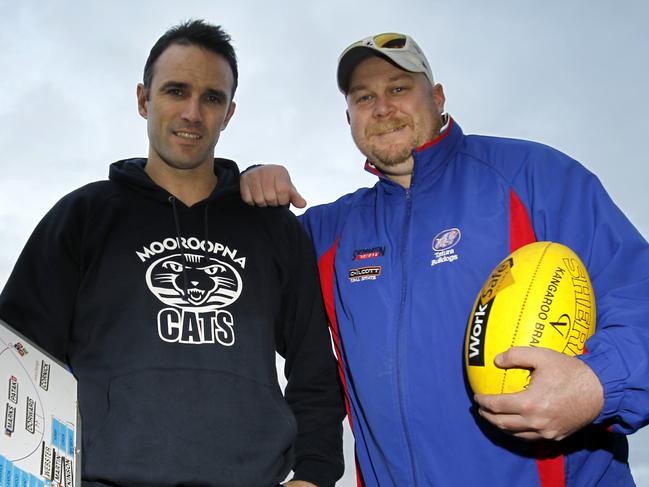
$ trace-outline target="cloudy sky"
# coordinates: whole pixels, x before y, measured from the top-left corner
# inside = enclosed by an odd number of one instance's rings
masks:
[[[375,181],[362,170],[362,161],[351,141],[345,120],[344,101],[334,85],[337,55],[351,42],[371,34],[387,31],[408,31],[428,54],[436,79],[444,85],[448,109],[466,132],[539,140],[568,153],[598,175],[612,196],[646,238],[649,234],[649,158],[646,147],[649,136],[649,3],[645,0],[598,1],[580,0],[405,1],[401,2],[295,1],[70,1],[0,0],[0,169],[0,287],[4,283],[31,230],[47,209],[66,193],[87,182],[107,177],[108,163],[126,157],[147,155],[145,124],[136,111],[135,89],[150,47],[168,26],[190,18],[203,18],[223,26],[232,34],[240,61],[240,87],[237,93],[238,111],[218,145],[216,154],[237,160],[242,168],[252,163],[275,162],[286,164],[309,204],[325,203],[344,193]],[[649,428],[631,437],[631,464],[638,485],[649,487]],[[348,469],[341,486],[353,486],[351,441],[347,441]]]

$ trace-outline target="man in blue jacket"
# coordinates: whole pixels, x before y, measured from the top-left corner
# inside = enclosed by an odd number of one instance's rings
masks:
[[[311,208],[300,219],[315,243],[323,293],[339,359],[356,446],[359,484],[367,486],[429,486],[433,485],[546,486],[634,485],[627,463],[627,435],[649,422],[649,245],[613,203],[596,177],[575,161],[554,149],[533,142],[463,134],[458,124],[444,112],[445,96],[419,46],[406,34],[378,34],[352,44],[340,56],[337,73],[339,90],[346,96],[348,120],[355,143],[367,159],[364,168],[379,177],[375,187],[360,189],[330,204]],[[517,394],[472,396],[463,372],[462,355],[465,327],[475,296],[492,268],[510,252],[532,241],[556,241],[571,247],[586,264],[594,285],[598,310],[597,333],[586,343],[587,354],[574,358],[546,349],[512,348],[495,359],[500,368],[531,368],[533,377],[527,390]],[[242,196],[247,203],[305,205],[282,167],[266,166],[248,171],[242,180]]]

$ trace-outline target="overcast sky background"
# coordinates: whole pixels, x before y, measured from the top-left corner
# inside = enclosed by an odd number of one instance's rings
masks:
[[[371,34],[387,31],[410,32],[427,54],[437,81],[445,85],[446,107],[466,132],[531,139],[551,145],[573,156],[598,175],[614,199],[646,238],[649,234],[649,164],[646,145],[649,138],[649,2],[645,0],[606,2],[600,0],[420,1],[286,1],[66,1],[0,0],[0,231],[0,283],[2,287],[24,243],[40,218],[62,195],[90,181],[106,178],[110,161],[147,154],[146,122],[137,114],[135,92],[149,48],[168,27],[189,18],[202,18],[225,27],[232,36],[241,63],[236,115],[217,146],[217,155],[237,160],[241,167],[260,162],[284,163],[310,204],[324,203],[375,180],[362,170],[363,160],[353,145],[345,119],[345,104],[334,83],[337,56],[349,43]],[[630,437],[632,469],[638,486],[649,487],[649,427]],[[354,487],[352,445],[347,431],[346,454],[348,468],[341,486]]]

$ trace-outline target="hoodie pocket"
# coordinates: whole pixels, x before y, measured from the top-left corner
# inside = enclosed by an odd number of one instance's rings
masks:
[[[107,480],[123,485],[200,485],[250,487],[273,485],[291,470],[291,447],[297,431],[296,421],[277,387],[259,383],[239,376],[218,371],[153,369],[134,372],[112,378],[109,387],[109,409],[105,422],[88,442],[83,458],[84,476],[87,480]]]

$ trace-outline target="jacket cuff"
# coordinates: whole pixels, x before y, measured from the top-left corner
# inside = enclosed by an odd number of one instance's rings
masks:
[[[576,357],[590,367],[599,379],[603,387],[604,399],[604,404],[599,417],[593,422],[597,424],[605,422],[617,422],[621,419],[617,417],[619,413],[625,390],[625,381],[621,378],[620,369],[621,360],[615,360],[618,353],[613,347],[608,346],[603,343],[598,343],[595,348],[582,355]]]

